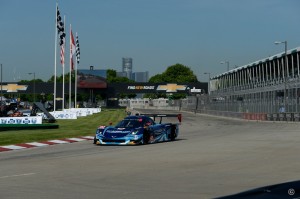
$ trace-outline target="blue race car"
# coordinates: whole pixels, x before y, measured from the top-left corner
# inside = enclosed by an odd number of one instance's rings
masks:
[[[143,115],[127,116],[115,126],[99,126],[97,129],[96,134],[94,138],[94,144],[103,145],[135,145],[153,143],[165,141],[171,141],[175,140],[179,133],[179,123],[162,123],[162,117],[177,117],[180,123],[183,115],[179,114],[145,114]],[[156,118],[160,118],[159,122],[155,121]]]

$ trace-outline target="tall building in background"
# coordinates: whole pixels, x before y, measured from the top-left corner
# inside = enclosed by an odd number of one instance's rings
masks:
[[[134,72],[132,75],[132,79],[136,82],[148,82],[149,76],[149,72],[147,71],[145,72]]]
[[[126,77],[129,79],[132,79],[132,58],[122,58],[122,72],[125,73],[126,73]]]

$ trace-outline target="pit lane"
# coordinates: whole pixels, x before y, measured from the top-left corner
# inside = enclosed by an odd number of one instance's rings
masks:
[[[141,146],[96,146],[89,141],[38,148],[27,149],[22,151],[13,151],[0,154],[0,196],[5,199],[16,198],[28,198],[32,199],[49,198],[143,198],[211,198],[234,193],[262,186],[295,180],[299,180],[300,161],[297,154],[300,148],[299,143],[299,123],[285,123],[259,122],[235,120],[184,112],[178,141]]]

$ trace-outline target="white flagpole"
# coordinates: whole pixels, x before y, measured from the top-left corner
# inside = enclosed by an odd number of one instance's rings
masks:
[[[75,103],[74,107],[77,108],[77,74],[78,76],[77,71],[77,62],[76,60],[75,71],[75,84],[74,82],[75,86],[74,84],[75,88]]]
[[[78,75],[77,71],[78,65],[77,58],[77,54],[76,55],[76,61],[75,65],[76,63],[75,68],[75,84],[74,82],[75,86],[75,99],[74,108],[77,108],[77,75]],[[77,38],[78,36],[76,31],[76,40],[75,45],[77,50]],[[76,50],[75,53],[78,53],[77,52]]]
[[[69,110],[71,107],[71,80],[72,66],[72,45],[71,30],[71,23],[70,25],[70,67],[69,82]]]
[[[66,51],[65,46],[66,46],[65,43],[66,43],[65,40],[63,45],[64,45],[63,64],[62,62],[63,72],[63,83],[62,88],[63,86],[62,93],[62,110],[64,110],[65,104],[65,49]],[[64,15],[64,30],[66,30],[65,27],[66,21],[65,17],[66,18]]]
[[[53,102],[54,111],[56,111],[56,68],[57,62],[56,64],[57,60],[57,12],[58,4],[56,1],[56,7],[55,11],[56,9],[55,17],[56,21],[55,19],[55,57],[54,72],[54,87]]]

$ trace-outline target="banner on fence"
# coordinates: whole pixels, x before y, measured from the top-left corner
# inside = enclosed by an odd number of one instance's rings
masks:
[[[29,117],[1,117],[0,120],[0,124],[42,124],[42,117],[40,116],[31,116]]]

